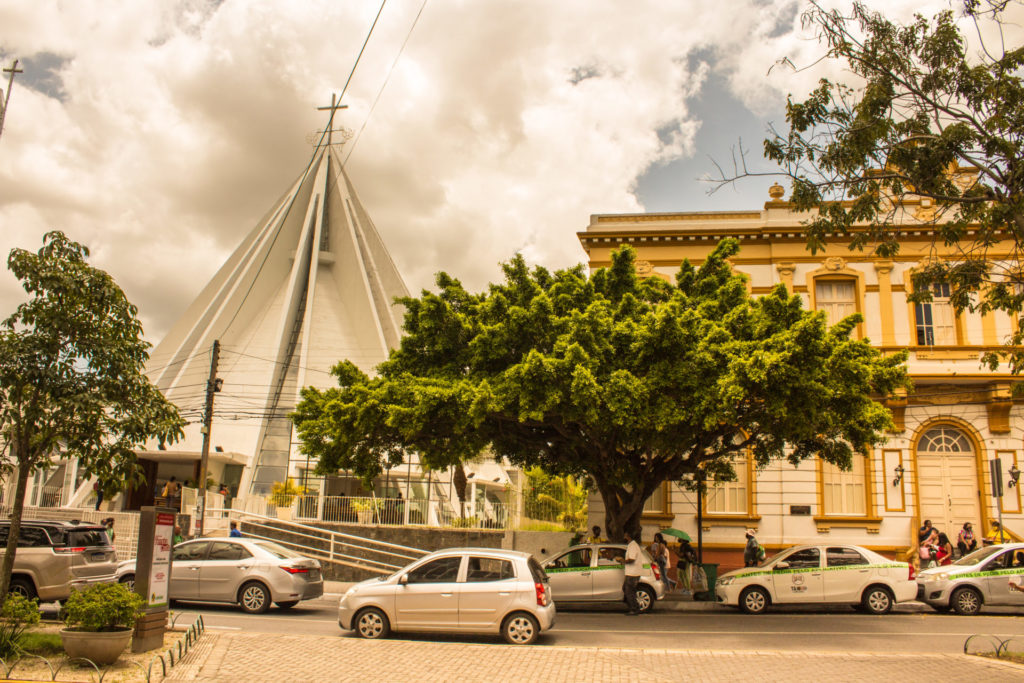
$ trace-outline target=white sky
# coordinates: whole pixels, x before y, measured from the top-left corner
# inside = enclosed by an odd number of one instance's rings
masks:
[[[359,134],[346,169],[412,292],[432,285],[434,272],[444,269],[476,290],[499,276],[498,263],[521,250],[531,262],[562,268],[586,259],[576,237],[594,213],[758,208],[767,198],[768,179],[751,180],[711,195],[697,178],[715,171],[709,157],[727,163],[739,137],[757,161],[768,121],[782,125],[786,93],[804,94],[825,71],[768,70],[782,56],[804,65],[820,53],[817,43],[800,26],[801,0],[631,0],[429,0],[376,107],[369,113],[423,0],[389,0],[347,93],[341,123]],[[149,339],[156,343],[229,254],[302,170],[312,149],[306,140],[327,118],[315,109],[341,89],[378,8],[378,0],[31,0],[0,0],[0,63],[23,60],[0,141],[0,255],[15,247],[36,250],[46,230],[59,229],[92,248],[92,262],[110,272],[138,307]],[[949,0],[870,0],[894,19],[948,7]],[[0,272],[0,318],[12,312],[24,295],[11,273]]]

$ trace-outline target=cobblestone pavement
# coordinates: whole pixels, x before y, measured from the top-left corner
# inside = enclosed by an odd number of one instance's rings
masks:
[[[483,682],[516,680],[533,681],[614,681],[652,683],[667,681],[722,681],[785,680],[789,683],[858,680],[957,680],[1024,681],[1024,666],[961,655],[913,655],[909,654],[637,649],[615,649],[537,645],[525,647],[491,644],[393,640],[366,641],[348,637],[206,633],[185,660],[173,669],[167,681],[215,681],[219,683],[362,680]]]

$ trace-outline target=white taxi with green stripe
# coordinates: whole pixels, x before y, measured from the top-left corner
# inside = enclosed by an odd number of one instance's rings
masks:
[[[622,603],[623,596],[625,544],[609,543],[605,542],[573,546],[557,553],[541,563],[548,576],[553,598],[556,604],[573,603]],[[658,600],[663,599],[665,594],[664,586],[646,550],[641,549],[644,571],[637,585],[637,600],[640,611],[649,612]]]
[[[787,549],[758,566],[725,573],[716,581],[715,592],[719,603],[738,607],[747,613],[760,614],[773,604],[837,604],[852,605],[874,614],[889,613],[896,603],[915,599],[917,589],[909,564],[891,560],[873,551],[858,546],[838,544],[802,545]]]
[[[1015,589],[1010,583],[1024,587],[1024,543],[1011,543],[984,547],[963,557],[949,565],[923,570],[918,576],[918,599],[928,604],[940,612],[953,610],[959,614],[968,615],[978,614],[983,605],[1016,606],[1024,607],[1024,593]]]

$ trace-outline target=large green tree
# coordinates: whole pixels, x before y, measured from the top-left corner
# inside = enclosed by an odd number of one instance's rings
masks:
[[[908,230],[920,232],[923,223],[931,229],[938,252],[953,256],[934,260],[915,273],[913,300],[929,300],[932,283],[949,283],[956,309],[1020,313],[1024,304],[1020,255],[1024,240],[1024,51],[1020,41],[1024,4],[1016,0],[961,0],[959,14],[945,10],[929,20],[921,15],[904,25],[855,2],[847,10],[827,9],[813,0],[803,16],[804,27],[815,30],[825,52],[822,59],[843,65],[847,83],[825,80],[803,101],[787,100],[787,131],[775,132],[765,141],[765,157],[777,163],[791,182],[791,200],[797,210],[815,210],[805,224],[810,250],[821,251],[829,239],[849,240],[850,248],[888,257],[897,255]],[[1020,325],[1004,351],[987,356],[992,369],[1007,355],[1015,372],[1024,368],[1024,356],[1019,348],[1024,341],[1024,316],[1019,316]],[[922,198],[932,206],[917,210]]]
[[[542,268],[529,269],[520,256],[504,265],[505,281],[475,295],[444,273],[437,277],[438,292],[405,299],[405,338],[372,378],[346,360],[334,368],[340,387],[323,390],[308,387],[294,416],[303,452],[317,458],[321,474],[349,468],[370,479],[387,464],[399,464],[404,450],[416,450],[431,467],[445,467],[475,455],[488,446],[514,463],[558,474],[590,475],[603,499],[609,536],[619,539],[626,528],[637,532],[644,502],[663,481],[680,479],[702,468],[717,473],[730,471],[729,459],[749,448],[760,465],[784,456],[794,463],[815,455],[847,467],[854,451],[879,442],[891,416],[871,395],[882,396],[905,384],[904,355],[882,356],[866,342],[849,338],[857,316],[829,329],[822,313],[809,312],[781,286],[760,299],[749,296],[744,277],[733,273],[726,259],[739,251],[736,240],[724,240],[698,268],[685,261],[672,285],[656,277],[640,279],[634,269],[635,252],[627,247],[613,254],[613,265],[588,277],[582,266],[552,273]]]
[[[56,231],[46,234],[42,248],[36,254],[16,248],[9,253],[8,266],[30,297],[0,324],[0,466],[5,476],[17,475],[6,550],[0,570],[0,600],[7,596],[15,556],[28,479],[34,472],[49,469],[55,456],[77,457],[81,473],[97,476],[104,486],[129,487],[141,477],[133,450],[152,437],[169,443],[179,439],[184,425],[176,410],[142,372],[149,353],[135,309],[108,273],[87,264],[88,249]]]

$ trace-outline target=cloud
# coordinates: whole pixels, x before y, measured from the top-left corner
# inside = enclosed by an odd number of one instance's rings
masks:
[[[501,275],[497,263],[520,251],[539,264],[563,268],[585,259],[574,233],[586,227],[591,213],[643,210],[636,191],[647,172],[668,161],[690,159],[701,131],[716,123],[697,119],[689,105],[713,75],[727,83],[734,97],[753,111],[777,110],[786,92],[801,85],[788,74],[766,77],[768,66],[786,53],[813,54],[817,45],[801,34],[794,0],[735,0],[727,4],[638,1],[629,5],[585,0],[436,1],[428,4],[377,104],[373,105],[420,6],[420,0],[393,0],[387,4],[347,92],[340,123],[358,132],[346,169],[412,291],[431,285],[435,271],[445,270],[477,289]],[[247,2],[81,0],[77,2],[8,3],[0,12],[0,61],[22,57],[34,70],[16,83],[0,147],[0,254],[15,246],[37,249],[46,230],[57,228],[92,247],[94,263],[110,271],[139,307],[149,338],[156,343],[242,238],[302,171],[313,149],[304,140],[327,121],[320,107],[343,87],[378,6],[374,3],[268,0]],[[20,300],[17,284],[7,272],[0,274],[0,314],[6,315]],[[701,172],[689,172],[679,181],[691,183]]]

